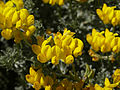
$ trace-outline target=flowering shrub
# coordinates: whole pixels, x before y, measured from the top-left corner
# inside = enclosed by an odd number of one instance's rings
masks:
[[[116,1],[112,0],[108,1],[100,0],[0,0],[0,33],[1,31],[0,42],[1,45],[0,50],[0,89],[5,90],[11,89],[12,90],[29,90],[33,89],[38,90],[120,90],[120,60],[120,30],[119,32],[120,24],[120,17],[119,9],[120,0]]]

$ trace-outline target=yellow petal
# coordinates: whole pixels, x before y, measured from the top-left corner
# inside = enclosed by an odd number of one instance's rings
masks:
[[[1,35],[7,40],[8,40],[12,38],[12,30],[10,29],[4,29],[3,31],[2,29]]]
[[[76,50],[73,51],[73,54],[76,58],[78,55],[82,55],[82,47],[78,47],[74,49]]]
[[[30,67],[29,71],[30,75],[31,75],[35,76],[36,74],[35,70],[31,67]]]
[[[34,24],[34,16],[33,15],[29,15],[27,18],[27,25],[30,26],[30,25]]]
[[[21,9],[20,12],[20,20],[21,18],[22,22],[26,22],[27,18],[29,14],[28,10],[26,9]]]
[[[44,80],[42,76],[40,80],[40,85],[43,86],[44,86],[45,81]]]
[[[55,65],[59,64],[59,61],[56,56],[52,57],[51,62],[51,63]]]
[[[104,18],[103,13],[100,9],[99,9],[97,9],[96,12],[101,20],[103,20],[103,16]]]
[[[34,76],[26,74],[28,75],[25,76],[27,81],[28,82],[32,84],[34,83]]]
[[[74,61],[74,57],[72,55],[68,55],[66,58],[65,63],[68,64],[72,64]]]
[[[17,11],[15,11],[12,18],[12,24],[16,24],[16,23],[19,19],[19,12]]]
[[[20,20],[16,22],[16,28],[18,28],[18,29],[22,27],[22,21]]]
[[[41,47],[38,45],[34,45],[36,44],[32,45],[32,49],[35,54],[37,55],[41,53]]]
[[[33,88],[35,88],[35,90],[39,90],[41,87],[40,83],[37,81],[38,82],[34,82]]]
[[[37,55],[37,60],[41,62],[42,63],[46,63],[48,61],[45,55],[40,53],[40,54]]]

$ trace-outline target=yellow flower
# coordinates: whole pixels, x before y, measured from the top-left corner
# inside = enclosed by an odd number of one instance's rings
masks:
[[[113,82],[114,83],[120,82],[120,69],[116,69],[113,75],[112,74]]]
[[[119,82],[112,84],[110,84],[110,82],[108,78],[106,78],[105,81],[105,85],[104,89],[107,90],[111,89],[109,90],[111,90],[120,84],[119,83]]]
[[[33,87],[34,88],[36,89],[34,90],[39,90],[41,87],[39,82],[38,81],[34,82]]]
[[[27,9],[21,9],[20,12],[20,18],[22,22],[26,22],[27,18],[29,15],[29,13]]]
[[[29,73],[31,73],[26,75],[26,79],[29,83],[33,84],[33,88],[36,88],[34,89],[39,90],[41,87],[42,86],[44,85],[44,79],[43,81],[44,75],[42,72],[42,69],[40,69],[36,71],[31,67],[30,66]]]
[[[10,29],[4,29],[3,31],[2,29],[1,35],[7,40],[8,40],[12,38],[12,30]]]
[[[51,59],[52,55],[52,50],[50,45],[45,45],[47,46],[42,46],[41,49],[41,53],[37,55],[37,59],[42,63],[45,63]]]
[[[26,79],[29,83],[33,84],[35,82],[34,79],[37,73],[37,71],[36,73],[32,67],[30,67],[29,71],[30,75],[28,74],[26,75]]]
[[[34,16],[33,15],[29,15],[27,18],[27,25],[30,26],[30,25],[34,24]]]
[[[68,64],[72,64],[74,61],[74,57],[72,55],[68,55],[66,58],[65,63]]]
[[[114,8],[117,8],[115,6],[113,7],[106,7],[108,6],[104,3],[102,10],[98,9],[96,11],[98,15],[103,22],[105,24],[109,24],[113,18],[114,14]]]
[[[112,23],[113,26],[115,26],[119,24],[120,24],[119,21],[120,23],[120,17],[119,19],[120,15],[120,10],[114,10],[115,15],[114,16],[111,23]]]

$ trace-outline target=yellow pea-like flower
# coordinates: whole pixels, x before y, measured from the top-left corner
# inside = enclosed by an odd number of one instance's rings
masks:
[[[82,47],[76,47],[74,51],[73,50],[73,54],[76,58],[78,55],[82,55]]]
[[[51,63],[55,65],[59,64],[59,58],[58,60],[57,56],[53,56],[51,60]]]
[[[83,43],[80,39],[76,38],[77,43],[77,47],[81,47],[83,50]]]
[[[45,55],[40,53],[40,54],[37,55],[37,60],[41,62],[42,63],[46,63],[48,61]]]
[[[66,37],[62,42],[62,47],[64,47],[70,45],[71,41],[72,41],[72,37],[70,36],[66,36]]]
[[[60,59],[61,49],[56,45],[57,46],[53,46],[52,49],[52,55],[58,57],[56,58]]]
[[[36,89],[34,90],[39,90],[41,87],[40,83],[38,81],[34,82],[33,87],[34,88]]]
[[[21,9],[20,12],[20,20],[21,18],[22,22],[26,22],[27,16],[28,18],[29,13],[27,9]]]
[[[110,45],[112,49],[115,45],[117,45],[118,40],[119,39],[114,37],[111,42],[111,45]]]
[[[105,78],[105,87],[107,88],[111,88],[112,89],[120,84],[119,83],[119,82],[112,84],[110,82],[108,78]]]
[[[36,72],[32,67],[30,67],[29,72],[31,74],[27,74],[26,76],[26,80],[31,83],[33,84],[34,83],[34,79],[37,73]]]
[[[45,63],[49,60],[51,59],[52,55],[52,51],[51,46],[47,45],[45,47],[44,45],[41,49],[41,53],[39,54],[38,54],[37,58],[41,63]]]
[[[65,63],[68,64],[72,64],[74,61],[74,57],[72,55],[68,55],[66,58]]]
[[[92,44],[92,39],[93,39],[91,35],[89,34],[87,34],[86,39],[89,44]]]
[[[29,15],[27,18],[27,25],[30,26],[30,25],[34,24],[34,16],[33,15]]]
[[[112,50],[113,52],[118,53],[119,51],[118,45],[115,45]]]
[[[115,14],[114,8],[117,8],[115,6],[111,7],[106,7],[108,6],[104,3],[102,10],[98,9],[96,11],[98,15],[103,22],[105,24],[107,24],[111,23],[112,20]]]
[[[118,25],[118,21],[117,18],[114,17],[111,22],[113,26],[114,26]]]
[[[8,40],[12,38],[12,30],[10,29],[4,29],[3,31],[2,29],[1,35],[7,40]]]
[[[36,29],[37,28],[33,25],[31,26],[30,26],[26,32],[26,36],[28,36],[28,37],[32,35]]]
[[[67,36],[68,35],[72,36],[76,33],[69,31],[71,30],[67,30],[67,28],[64,28],[63,37],[64,35]]]
[[[34,76],[30,75],[27,74],[26,77],[27,82],[31,83],[32,85],[34,82]]]
[[[37,55],[40,53],[41,53],[41,47],[38,45],[33,44],[32,47],[33,52]]]
[[[12,17],[12,24],[16,24],[16,23],[19,19],[19,11],[15,11]]]
[[[55,36],[54,39],[55,46],[56,45],[60,47],[62,47],[62,42],[61,38],[60,38],[57,36]]]
[[[74,48],[75,50],[76,44],[76,39],[71,38],[73,39],[72,40],[69,46],[73,52]]]

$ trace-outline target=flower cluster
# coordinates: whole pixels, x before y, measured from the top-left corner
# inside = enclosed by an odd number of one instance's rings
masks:
[[[2,1],[0,1],[0,27],[2,30],[1,34],[4,38],[8,40],[12,38],[14,38],[14,41],[17,43],[21,43],[19,42],[24,39],[28,40],[26,39],[30,40],[30,36],[32,35],[36,28],[35,29],[34,22],[34,16],[29,14],[28,10],[24,8],[24,4],[22,0],[11,0],[5,3]]]
[[[42,69],[38,69],[36,72],[32,67],[30,67],[29,72],[31,74],[27,74],[26,77],[27,82],[31,83],[33,86],[34,89],[35,87],[35,90],[38,90],[42,88],[45,88],[45,90],[53,90],[51,89],[55,88],[55,90],[73,90],[74,87],[76,90],[78,90],[83,88],[83,86],[84,83],[81,79],[79,82],[75,82],[73,83],[67,79],[63,79],[62,81],[58,81],[55,77],[55,81],[52,77],[48,76],[44,76],[43,72],[42,74]]]
[[[70,64],[74,62],[74,59],[73,54],[76,58],[77,56],[82,54],[83,44],[83,43],[80,39],[76,38],[73,38],[73,36],[75,33],[70,31],[69,29],[68,31],[66,27],[64,30],[63,36],[60,32],[57,32],[57,35],[56,33],[53,39],[51,35],[47,40],[44,40],[44,37],[40,37],[40,36],[37,37],[38,45],[34,44],[33,46],[32,44],[32,49],[35,54],[37,55],[37,59],[42,63],[46,63],[47,62],[51,59],[52,64],[56,64],[55,65],[59,63],[59,59],[60,60],[67,64]],[[49,45],[50,44],[52,45]]]
[[[113,84],[112,85],[107,77],[105,80],[105,84],[104,88],[101,87],[97,84],[95,84],[95,90],[112,90],[116,87],[120,88],[119,87],[120,81],[120,69],[116,69],[113,75],[112,76],[113,80]]]
[[[56,78],[53,79],[52,77],[48,76],[44,76],[43,72],[42,74],[42,69],[39,69],[36,71],[31,67],[30,66],[29,73],[31,73],[26,75],[26,80],[34,86],[32,87],[36,89],[34,90],[38,90],[42,88],[45,88],[45,90],[53,90],[51,89],[58,90],[74,90],[72,89],[79,90],[89,90],[87,89],[92,90],[112,90],[116,87],[119,88],[120,80],[120,69],[116,69],[113,75],[112,74],[113,79],[113,83],[111,84],[108,78],[105,78],[105,83],[104,81],[105,86],[103,87],[102,87],[97,84],[93,85],[89,84],[84,86],[86,87],[83,87],[85,83],[84,80],[80,80],[76,82],[70,81],[67,79],[66,78],[60,81],[56,80],[58,79]]]
[[[52,5],[55,5],[56,3],[61,6],[62,5],[64,4],[64,0],[43,0],[44,3],[48,3]]]
[[[92,47],[92,49],[96,50],[94,51],[99,51],[99,50],[103,53],[114,51],[112,52],[117,53],[120,51],[120,37],[115,37],[119,35],[116,33],[110,32],[107,28],[104,33],[104,31],[100,32],[96,31],[96,29],[92,29],[92,36],[91,34],[87,34],[86,38],[88,42]]]
[[[53,84],[54,83],[52,78],[49,76],[44,76],[43,72],[42,74],[42,69],[40,69],[36,71],[31,67],[30,66],[29,73],[31,73],[26,75],[26,80],[34,86],[32,87],[36,89],[34,90],[39,90],[41,88],[45,88],[45,90],[51,90],[51,88]]]
[[[111,7],[107,7],[106,3],[105,5],[104,3],[102,10],[98,9],[96,11],[98,15],[105,25],[106,24],[113,24],[111,25],[115,26],[120,24],[120,17],[119,19],[120,15],[120,10],[113,10],[117,7],[115,6]]]

